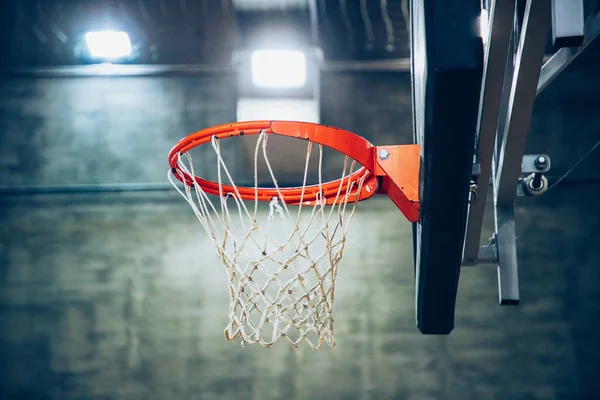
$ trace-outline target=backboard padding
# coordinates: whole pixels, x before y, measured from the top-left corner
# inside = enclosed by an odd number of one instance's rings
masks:
[[[414,225],[416,316],[418,329],[424,334],[449,334],[454,327],[454,317],[467,213],[469,184],[472,171],[472,163],[483,68],[483,43],[477,32],[477,24],[480,13],[480,0],[425,0],[411,2],[411,35],[414,132],[415,142],[421,145],[421,166],[420,189],[421,214],[420,221]]]

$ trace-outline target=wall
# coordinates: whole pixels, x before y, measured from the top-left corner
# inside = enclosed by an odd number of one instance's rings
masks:
[[[354,132],[366,138],[375,145],[398,144],[406,144],[413,143],[412,128],[412,103],[410,95],[410,75],[402,73],[366,73],[362,74],[352,73],[343,74],[325,73],[322,78],[321,94],[322,110],[322,123],[337,126]]]
[[[0,186],[88,184],[101,183],[137,183],[164,181],[167,170],[166,158],[169,150],[180,138],[197,130],[236,120],[236,95],[232,77],[227,75],[199,77],[79,78],[2,79],[0,85]],[[199,169],[205,165],[199,156]],[[235,156],[230,161],[235,169]]]
[[[538,198],[518,199],[517,220],[522,307],[501,309],[497,304],[496,270],[492,267],[465,268],[461,275],[455,331],[448,337],[424,337],[415,332],[411,229],[388,200],[380,198],[361,204],[348,236],[349,241],[339,274],[335,307],[337,348],[313,352],[304,347],[294,352],[283,344],[272,349],[242,348],[223,339],[222,331],[227,321],[226,280],[210,242],[186,204],[175,192],[0,197],[0,398],[57,399],[483,399],[552,399],[593,398],[600,389],[598,379],[600,298],[598,186],[563,185]],[[134,107],[125,114],[103,83],[85,92],[83,98],[104,99],[88,119],[77,102],[52,100],[70,93],[80,93],[79,81],[41,81],[34,91],[26,81],[2,86],[1,183],[10,185],[33,183],[146,182],[164,176],[165,152],[181,133],[228,120],[230,99],[223,96],[223,81],[157,78],[122,82]],[[598,139],[599,117],[593,111],[600,84],[593,76],[594,65],[578,64],[564,74],[537,100],[528,151],[550,153],[556,174],[562,173]],[[337,75],[324,80],[322,121],[361,133],[377,144],[410,141],[409,78],[397,75]],[[580,175],[598,170],[598,156],[581,165]],[[139,155],[150,155],[143,169],[133,169]],[[140,140],[117,145],[132,134]],[[72,128],[83,117],[86,129]],[[491,235],[488,217],[485,235]]]

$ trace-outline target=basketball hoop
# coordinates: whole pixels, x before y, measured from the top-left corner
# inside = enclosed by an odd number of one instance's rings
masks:
[[[378,194],[387,194],[410,221],[417,222],[419,217],[418,189],[420,154],[419,145],[389,146],[374,146],[365,139],[353,133],[332,127],[310,123],[282,121],[252,121],[222,125],[196,132],[180,141],[169,153],[170,181],[190,205],[204,229],[212,240],[227,273],[230,298],[229,323],[225,330],[226,340],[233,340],[239,337],[242,345],[257,343],[269,348],[282,338],[296,348],[302,340],[314,349],[320,349],[325,342],[332,347],[336,344],[333,334],[333,309],[335,282],[349,227],[358,202]],[[307,140],[307,153],[302,185],[297,187],[280,187],[268,157],[266,142],[272,134]],[[254,187],[237,186],[222,157],[220,143],[222,139],[246,135],[258,135],[254,156]],[[190,150],[209,142],[217,156],[217,181],[211,181],[196,176]],[[346,155],[340,178],[322,183],[323,145]],[[318,145],[319,167],[317,184],[307,184],[309,161],[314,144]],[[257,166],[259,155],[264,158],[273,187],[259,187]],[[266,203],[265,213],[259,213],[259,203]],[[184,184],[182,190],[172,177]]]

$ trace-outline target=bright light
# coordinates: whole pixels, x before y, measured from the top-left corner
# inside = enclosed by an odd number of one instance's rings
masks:
[[[488,38],[489,34],[489,18],[488,11],[484,9],[482,9],[480,19],[479,17],[480,29],[480,36],[482,37],[483,43],[487,43]]]
[[[306,61],[305,56],[301,51],[287,50],[257,50],[252,53],[251,57],[252,79],[254,85],[259,87],[272,88],[298,88],[303,87],[306,81]]]
[[[131,55],[132,48],[129,36],[126,32],[108,31],[100,31],[96,32],[90,32],[86,33],[85,40],[88,48],[92,56],[96,58],[109,59],[117,59]]]

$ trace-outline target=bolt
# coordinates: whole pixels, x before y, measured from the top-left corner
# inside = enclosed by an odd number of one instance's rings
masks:
[[[383,148],[378,151],[378,157],[383,160],[389,158],[389,151],[387,149]]]
[[[544,175],[536,173],[533,178],[530,182],[529,184],[531,189],[535,190],[539,190],[543,188],[542,177]]]
[[[548,161],[546,157],[544,156],[538,156],[534,162],[535,167],[539,170],[541,170],[545,168],[547,164]]]

